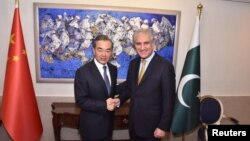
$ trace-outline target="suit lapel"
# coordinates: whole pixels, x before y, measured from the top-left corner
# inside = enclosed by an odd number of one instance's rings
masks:
[[[141,85],[145,79],[148,79],[146,78],[150,76],[150,75],[153,71],[153,70],[157,68],[156,66],[158,61],[157,62],[158,56],[159,55],[155,54],[151,61],[150,61],[146,70],[139,85]]]
[[[93,81],[100,82],[101,82],[101,84],[103,88],[103,89],[108,97],[108,92],[103,78],[98,69],[95,63],[94,62],[94,61],[91,62],[92,66],[91,64],[91,69],[93,73],[93,77],[94,77]]]
[[[136,75],[134,75],[134,79],[136,83],[135,83],[138,87],[137,81],[138,83],[139,70],[140,72],[139,68],[140,70],[140,57],[136,59],[138,60],[135,61],[135,66],[134,66],[136,73],[135,71]]]
[[[108,67],[109,67],[109,71],[111,82],[111,93],[112,95],[112,91],[115,84],[116,86],[116,79],[115,81],[116,77],[116,75],[115,77],[116,73],[115,70],[112,68],[110,63],[107,63]]]

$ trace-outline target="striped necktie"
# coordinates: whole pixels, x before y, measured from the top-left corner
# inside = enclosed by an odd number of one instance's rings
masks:
[[[110,83],[107,75],[106,66],[103,66],[104,73],[103,74],[106,87],[108,91],[108,94],[110,94]]]

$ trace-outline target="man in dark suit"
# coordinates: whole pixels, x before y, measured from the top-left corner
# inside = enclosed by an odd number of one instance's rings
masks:
[[[110,60],[112,54],[113,44],[111,40],[105,35],[100,35],[95,38],[93,45],[94,47],[93,51],[95,58],[91,61],[78,69],[76,72],[74,83],[74,89],[76,104],[81,108],[80,117],[79,129],[81,136],[84,141],[112,141],[112,135],[113,119],[114,115],[113,111],[115,106],[112,100],[116,92],[117,74],[117,68],[113,65],[107,62]]]
[[[155,47],[152,31],[149,29],[141,29],[136,31],[133,36],[134,48],[139,56],[130,62],[125,87],[125,91],[119,94],[120,104],[123,104],[126,100],[130,98],[129,125],[130,137],[132,141],[160,141],[162,138],[170,136],[170,129],[172,120],[175,97],[175,73],[173,65],[165,59],[161,57],[154,51]]]

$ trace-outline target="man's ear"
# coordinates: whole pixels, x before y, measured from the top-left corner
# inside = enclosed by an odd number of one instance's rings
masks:
[[[133,44],[133,48],[135,49],[135,44]]]

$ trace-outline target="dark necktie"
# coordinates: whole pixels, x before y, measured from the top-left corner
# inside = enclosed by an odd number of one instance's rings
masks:
[[[103,66],[104,72],[103,74],[105,83],[108,91],[108,94],[110,94],[110,83],[107,75],[106,66]]]

